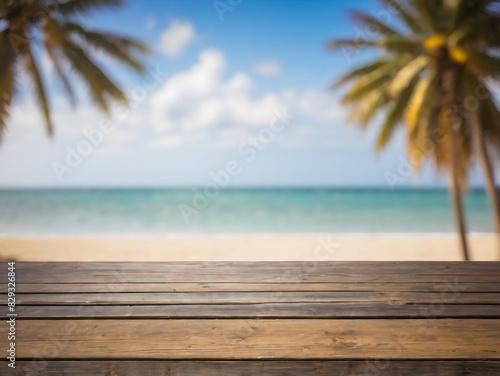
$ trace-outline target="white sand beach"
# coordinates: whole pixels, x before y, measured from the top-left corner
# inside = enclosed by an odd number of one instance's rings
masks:
[[[409,261],[458,261],[462,260],[456,234],[406,233],[376,233],[357,234],[299,233],[283,234],[225,234],[203,235],[175,235],[160,237],[129,237],[71,238],[0,238],[0,259],[26,261],[324,261],[328,260]],[[492,261],[500,259],[500,253],[496,238],[493,234],[476,234],[469,235],[473,261]]]

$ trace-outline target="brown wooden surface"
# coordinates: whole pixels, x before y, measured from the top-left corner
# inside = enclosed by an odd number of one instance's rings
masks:
[[[289,291],[263,292],[215,292],[207,291],[201,292],[183,293],[179,292],[169,293],[77,293],[71,294],[67,293],[53,294],[20,294],[16,300],[18,304],[35,305],[75,305],[98,304],[122,304],[126,305],[133,304],[137,305],[152,304],[236,304],[273,302],[278,303],[308,303],[321,302],[325,303],[340,302],[362,302],[394,304],[439,304],[448,298],[454,304],[495,304],[500,301],[500,293],[477,293],[463,292],[459,294],[450,291],[447,298],[445,293],[430,292],[426,293],[420,292],[293,292]],[[6,305],[6,295],[1,295],[0,304]]]
[[[252,263],[248,262],[174,263],[122,263],[44,263],[18,263],[17,280],[23,283],[105,283],[111,285],[119,283],[212,282],[244,282],[248,283],[276,282],[301,283],[308,282],[325,283],[340,282],[344,283],[375,282],[408,282],[407,276],[411,274],[411,282],[433,282],[452,283],[456,280],[462,283],[470,282],[499,283],[500,262],[484,262],[472,263],[470,268],[459,262],[440,263],[436,262],[413,262],[409,263],[397,262],[326,262],[322,263],[312,262],[270,262]],[[7,271],[0,270],[0,278],[5,280]]]
[[[21,359],[34,357],[45,352],[59,358],[80,359],[264,359],[380,359],[393,353],[402,359],[500,359],[500,319],[441,319],[425,325],[412,325],[406,320],[354,320],[340,319],[336,320],[282,319],[278,320],[260,319],[227,319],[178,320],[174,319],[142,320],[111,320],[94,319],[77,321],[67,320],[20,320],[17,325],[17,357]]]
[[[159,376],[240,376],[337,376],[360,375],[366,376],[379,375],[404,375],[447,376],[470,375],[493,376],[500,374],[500,361],[400,361],[389,357],[375,361],[235,361],[126,361],[45,361],[41,362],[19,361],[16,371],[10,374],[22,375],[38,374],[52,376],[71,375],[82,376],[86,375],[99,376]],[[10,372],[3,362],[0,366],[0,372]]]
[[[20,263],[16,265],[17,347],[18,370],[13,371],[1,363],[0,374],[75,375],[327,375],[398,375],[408,374],[431,375],[500,375],[500,262],[459,263],[455,262],[308,262],[116,263]],[[6,349],[7,321],[0,322],[0,345]],[[6,289],[0,291],[1,313],[6,317]],[[6,281],[7,267],[5,263],[0,270],[0,279]]]
[[[254,282],[240,283],[208,282],[152,283],[118,283],[114,284],[100,283],[23,283],[16,288],[19,293],[81,293],[98,292],[105,293],[126,291],[131,292],[201,292],[206,291],[213,292],[268,291],[266,292],[283,291],[325,291],[392,292],[439,292],[450,289],[461,292],[500,292],[500,283],[490,282],[485,283],[477,282],[458,282],[458,276],[455,281],[450,280],[450,286],[439,282],[421,282],[417,283],[395,282],[390,282],[314,283],[264,283]]]
[[[357,303],[270,303],[242,304],[208,304],[202,305],[194,304],[142,305],[91,305],[73,306],[65,305],[19,306],[17,312],[22,319],[59,318],[79,318],[83,319],[99,317],[106,318],[260,318],[361,318],[404,318],[417,320],[428,317],[437,318],[500,318],[500,310],[498,305],[457,304],[449,305],[436,305],[414,304],[405,305]]]

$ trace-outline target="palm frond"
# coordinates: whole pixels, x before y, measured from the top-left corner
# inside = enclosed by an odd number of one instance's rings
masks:
[[[397,100],[393,101],[390,109],[386,117],[384,122],[381,127],[381,131],[377,139],[376,146],[377,150],[380,150],[387,146],[393,135],[398,125],[403,120],[403,116],[406,109],[408,105],[408,102],[414,90],[414,88],[418,80],[415,77],[410,84],[405,88]]]
[[[39,105],[42,111],[45,121],[47,134],[52,137],[53,133],[53,126],[50,114],[50,110],[45,88],[42,77],[39,70],[38,65],[29,46],[28,46],[24,57],[25,63],[25,69],[30,75],[33,81],[35,88],[36,97]]]
[[[413,79],[417,76],[429,65],[429,59],[426,55],[422,55],[417,57],[409,63],[396,74],[389,87],[389,95],[393,98],[397,98],[400,94]]]
[[[488,9],[490,7],[495,4],[499,4],[497,0],[485,0],[463,1],[458,1],[455,27],[457,27],[464,24],[473,22],[474,24],[478,24],[474,21],[482,20],[480,21],[486,21],[488,17],[483,17],[486,15],[490,16],[492,15]]]
[[[434,75],[428,75],[428,76],[421,78],[416,85],[408,104],[406,111],[406,121],[408,128],[408,132],[410,136],[414,133],[417,128],[418,123],[423,114],[423,108],[425,101],[428,96],[429,89],[434,80]]]
[[[126,103],[127,97],[114,82],[98,65],[95,60],[96,52],[101,52],[138,71],[142,71],[144,67],[141,58],[150,50],[146,45],[136,40],[118,35],[87,30],[74,20],[89,11],[124,5],[124,0],[0,0],[0,22],[2,23],[0,31],[0,139],[4,132],[9,112],[16,90],[16,75],[22,70],[33,82],[37,101],[45,120],[47,131],[52,136],[53,128],[49,106],[49,98],[45,89],[43,75],[38,59],[38,51],[31,48],[35,45],[44,47],[52,63],[55,73],[62,84],[67,98],[75,105],[76,99],[73,89],[69,70],[76,73],[88,87],[91,96],[102,111],[109,112],[111,101],[116,100]]]
[[[87,55],[83,49],[70,42],[66,42],[61,46],[64,54],[76,72],[80,75],[87,85],[92,96],[95,101],[104,112],[109,113],[109,108],[108,99],[116,99],[122,102],[127,102],[126,96],[116,85]]]
[[[381,127],[381,131],[378,136],[376,143],[376,149],[379,150],[384,149],[391,139],[397,127],[397,124],[400,119],[401,111],[401,107],[398,103],[392,104],[392,107],[387,114],[384,122]]]
[[[483,129],[483,134],[491,140],[494,145],[500,145],[500,110],[494,100],[495,96],[489,87],[477,76],[468,72],[464,72],[464,83],[466,98],[474,98],[477,105],[469,109],[474,112],[477,111],[480,118],[480,124]],[[467,103],[464,103],[464,107],[467,108]]]
[[[354,39],[333,39],[326,44],[329,49],[336,50],[344,48],[355,48],[374,47],[378,47],[378,44],[374,41],[363,38],[356,38]]]
[[[360,23],[372,33],[370,34],[374,34],[378,36],[384,35],[389,36],[395,36],[402,37],[401,33],[387,24],[381,21],[373,16],[361,11],[356,11],[352,13],[353,18]]]
[[[429,143],[429,134],[428,136],[429,129],[426,123],[424,118],[417,119],[418,123],[414,128],[413,132],[408,132],[407,139],[407,153],[411,160],[413,166],[417,172],[420,171],[423,161],[429,154],[429,146],[427,145],[433,145]],[[430,151],[434,151],[431,147]]]
[[[351,104],[360,100],[364,99],[371,91],[376,90],[383,85],[393,77],[394,71],[391,65],[385,65],[374,71],[360,78],[354,83],[349,91],[343,96],[342,101],[343,104]]]
[[[113,7],[119,7],[125,4],[124,0],[65,0],[58,0],[54,7],[59,14],[66,15],[70,15],[78,13],[84,13],[93,10],[98,10],[102,8]]]
[[[435,33],[441,33],[446,31],[445,16],[443,10],[443,0],[410,0],[410,3],[417,9],[419,17],[423,23],[429,27]]]
[[[466,66],[468,70],[482,77],[490,77],[496,79],[500,79],[500,57],[496,56],[489,55],[488,53],[483,53],[471,51],[468,51],[467,56],[467,62]]]
[[[353,107],[348,118],[348,121],[357,123],[361,129],[365,129],[368,125],[373,119],[377,113],[383,110],[387,107],[389,103],[389,99],[386,94],[387,90],[387,84],[380,86],[377,90],[371,91],[365,98],[363,101],[361,101],[354,106]]]
[[[373,119],[377,113],[384,110],[389,104],[389,99],[386,93],[387,91],[387,86],[382,86],[378,92],[376,91],[372,92],[366,100],[359,109],[359,121],[363,128],[366,128]]]
[[[498,145],[500,145],[500,109],[494,101],[492,96],[485,100],[482,104],[480,108],[480,117],[486,139],[498,150]]]
[[[9,40],[9,34],[8,30],[3,30],[0,34],[0,114],[0,142],[6,129],[6,123],[10,113],[10,109],[16,90],[16,53],[12,45]]]
[[[466,3],[469,1],[457,0],[443,0],[443,13],[442,17],[446,24],[446,29],[450,31],[456,29],[457,25],[459,25],[459,17],[463,12],[463,8],[466,8]]]
[[[356,78],[370,73],[389,63],[389,61],[385,60],[378,60],[374,62],[354,69],[347,73],[332,85],[332,88],[337,88]]]
[[[415,34],[420,34],[423,30],[422,24],[423,23],[419,22],[418,16],[414,8],[413,10],[408,3],[398,0],[382,0],[382,3],[385,7],[395,11],[399,17],[399,18],[408,29]]]
[[[387,36],[387,37],[371,40],[363,38],[347,39],[338,39],[332,40],[328,43],[328,47],[333,50],[336,50],[344,48],[355,48],[359,49],[364,48],[375,48],[382,49],[390,53],[395,54],[407,53],[416,54],[422,49],[419,41],[410,39],[403,36]]]
[[[62,83],[66,94],[72,106],[75,107],[76,105],[76,97],[70,81],[67,75],[62,66],[62,58],[54,46],[50,42],[46,40],[45,45],[47,53],[54,67],[55,72]]]
[[[415,55],[422,51],[420,41],[411,39],[407,37],[388,37],[378,41],[378,46],[392,54],[400,54],[409,53]]]
[[[67,22],[59,25],[59,28],[68,32],[76,34],[83,39],[84,43],[98,50],[101,50],[115,58],[120,62],[125,64],[140,72],[144,71],[144,66],[135,55],[136,52],[143,54],[149,53],[149,48],[145,45],[133,39],[107,33],[88,31],[82,26],[78,24],[70,22]]]

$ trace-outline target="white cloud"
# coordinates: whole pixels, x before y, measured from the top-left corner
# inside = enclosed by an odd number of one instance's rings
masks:
[[[193,176],[189,171],[197,171],[204,176],[202,166],[213,164],[226,153],[236,153],[239,145],[250,137],[255,137],[263,128],[267,128],[277,112],[285,110],[295,116],[274,141],[270,148],[295,150],[321,146],[329,140],[351,143],[345,136],[350,131],[340,126],[343,115],[336,99],[327,91],[310,89],[306,91],[291,90],[273,91],[259,91],[252,79],[245,71],[227,75],[225,56],[220,50],[206,49],[200,55],[197,62],[183,70],[173,74],[136,106],[132,105],[127,116],[115,113],[111,120],[116,126],[111,133],[104,135],[103,139],[73,172],[65,176],[63,184],[114,184],[119,181],[131,181],[129,168],[155,183],[153,175],[147,175],[147,171],[163,171],[165,164],[169,164],[172,175],[177,170],[176,162],[186,166],[185,179],[178,182],[192,182]],[[107,118],[85,99],[74,113],[61,94],[53,97],[53,111],[56,134],[52,141],[45,137],[41,116],[33,100],[18,103],[13,109],[5,142],[0,151],[0,185],[26,184],[37,182],[52,185],[60,183],[50,166],[55,161],[65,163],[69,147],[76,149],[80,142],[88,139],[87,134],[98,127]],[[158,162],[158,152],[170,162]],[[148,168],[133,167],[130,163]],[[39,177],[35,171],[41,171]]]
[[[94,152],[98,154],[112,152],[142,143],[158,148],[175,148],[190,144],[226,148],[233,147],[243,140],[269,125],[276,112],[285,109],[296,117],[277,141],[276,145],[304,145],[322,141],[322,125],[340,124],[345,116],[333,95],[327,91],[312,89],[302,91],[290,90],[259,92],[250,76],[244,72],[237,72],[231,76],[226,75],[227,62],[223,53],[215,49],[206,49],[200,53],[198,61],[184,70],[173,74],[155,91],[148,93],[148,97],[136,109],[134,105],[125,119],[114,118],[117,127]],[[80,105],[75,114],[61,96],[55,96],[53,105],[56,130],[55,142],[64,150],[63,145],[74,145],[84,138],[81,131],[94,129],[105,117],[92,106]],[[33,101],[26,105],[17,106],[12,118],[16,126],[9,138],[9,146],[18,147],[32,141],[31,133],[34,123],[43,140],[43,124]],[[36,120],[23,114],[36,114]]]
[[[269,61],[264,61],[256,63],[252,68],[253,72],[257,75],[265,77],[275,76],[281,73],[282,72],[282,68],[279,62],[275,60],[271,60]]]
[[[251,93],[253,87],[251,79],[245,73],[238,73],[226,80],[222,79],[226,64],[224,56],[219,50],[209,49],[201,53],[198,62],[188,70],[174,75],[152,97],[154,124],[157,130],[168,132],[175,131],[192,132],[214,128],[234,126],[255,126],[264,125],[268,123],[274,109],[283,107],[284,103],[273,93],[266,94],[260,97],[252,97]]]
[[[191,22],[188,21],[174,20],[167,29],[163,31],[160,37],[160,50],[166,55],[170,57],[175,57],[181,55],[190,44],[195,40],[196,36],[195,27]]]
[[[210,144],[233,145],[242,139],[245,134],[253,134],[260,128],[268,126],[276,111],[286,108],[289,113],[300,117],[300,124],[294,124],[293,127],[305,127],[313,122],[327,123],[342,119],[342,114],[334,97],[326,91],[310,90],[300,92],[289,90],[256,94],[252,80],[246,73],[239,72],[230,77],[225,77],[226,63],[223,53],[215,49],[207,49],[201,53],[197,62],[192,67],[171,76],[160,89],[153,94],[151,99],[151,122],[157,132],[165,138],[165,142],[155,142],[155,145],[177,145],[195,140],[210,140]],[[304,132],[290,132],[288,136],[303,135]],[[238,132],[227,132],[232,129]]]

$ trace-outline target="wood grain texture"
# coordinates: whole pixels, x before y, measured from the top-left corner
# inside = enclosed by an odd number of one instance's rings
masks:
[[[119,283],[200,282],[312,282],[407,282],[408,275],[412,275],[412,282],[494,282],[498,283],[500,262],[455,263],[425,262],[402,263],[398,262],[244,262],[174,263],[170,262],[140,263],[56,263],[22,262],[17,264],[17,280],[22,283],[74,283],[99,282],[113,284]],[[0,271],[0,278],[6,279],[6,268]]]
[[[14,373],[1,361],[0,375],[153,375],[268,375],[321,375],[500,375],[500,262],[260,262],[66,263],[20,263],[16,265],[16,285],[17,321],[16,330],[17,368]],[[4,319],[0,323],[0,348],[6,348],[8,323]],[[7,319],[6,290],[0,293],[1,314]],[[0,268],[0,278],[6,280],[7,266]]]
[[[412,304],[404,305],[361,303],[280,303],[268,302],[253,304],[217,304],[205,305],[191,304],[187,305],[179,304],[157,305],[101,305],[71,306],[67,305],[49,306],[45,305],[35,306],[17,306],[18,319],[34,319],[73,318],[77,319],[100,318],[127,318],[131,319],[156,318],[298,318],[314,319],[323,318],[405,318],[413,320],[421,320],[427,318],[500,318],[500,305],[463,305],[459,304],[447,305],[434,305]],[[4,318],[8,313],[5,308]]]
[[[274,320],[263,319],[257,320],[95,320],[76,321],[68,320],[19,320],[17,324],[18,341],[17,354],[19,359],[41,356],[48,359],[56,358],[77,359],[383,359],[389,356],[400,359],[500,359],[500,320],[488,319],[452,319],[426,320],[424,324],[411,323],[407,320],[292,320],[288,319]],[[8,323],[0,322],[1,334],[6,333]],[[0,342],[2,348],[6,348],[6,336],[2,335]]]
[[[179,293],[86,293],[70,294],[66,293],[54,294],[20,294],[16,295],[17,304],[36,305],[75,305],[98,304],[149,304],[234,304],[275,302],[276,303],[307,303],[322,302],[326,303],[337,302],[366,302],[386,304],[498,304],[500,310],[500,293],[477,293],[446,291],[440,293],[396,292],[296,292],[289,291],[282,292],[208,292]],[[0,304],[5,306],[8,298],[4,293],[0,298]]]
[[[45,361],[41,362],[19,361],[15,372],[5,366],[5,362],[0,363],[0,374],[10,375],[87,376],[136,376],[140,375],[153,376],[271,376],[338,376],[361,375],[367,376],[382,375],[387,376],[414,375],[437,376],[456,376],[460,375],[479,376],[495,376],[500,374],[500,361],[402,361],[389,358],[372,361],[225,361],[78,361]]]
[[[456,281],[444,282],[421,282],[417,283],[399,282],[389,282],[381,283],[377,282],[327,283],[299,283],[295,282],[271,283],[248,282],[240,283],[195,282],[165,283],[116,283],[112,284],[104,283],[21,283],[17,288],[17,293],[102,293],[125,292],[201,292],[205,291],[216,292],[240,292],[244,291],[253,292],[306,291],[346,291],[369,292],[439,292],[451,290],[461,292],[500,292],[500,282],[483,283],[477,282],[460,283],[456,277]]]

